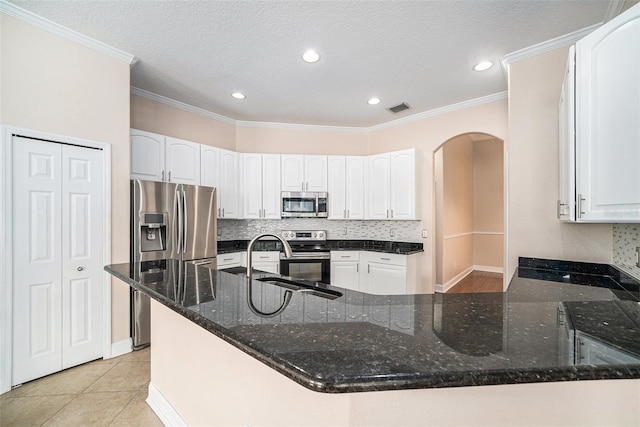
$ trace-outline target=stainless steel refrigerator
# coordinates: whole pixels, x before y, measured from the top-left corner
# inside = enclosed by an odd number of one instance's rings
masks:
[[[138,180],[131,180],[131,261],[135,277],[143,283],[151,283],[164,280],[169,270],[165,263],[179,261],[179,265],[186,264],[196,264],[211,268],[216,268],[217,242],[216,189],[211,187]],[[132,288],[131,293],[131,333],[135,351],[150,345],[150,322],[149,297]]]

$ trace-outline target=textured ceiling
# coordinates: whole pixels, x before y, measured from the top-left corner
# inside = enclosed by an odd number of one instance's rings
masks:
[[[507,82],[497,61],[504,55],[604,21],[610,0],[542,0],[382,1],[10,1],[17,6],[138,57],[140,61],[132,68],[131,82],[132,86],[238,120],[342,126],[370,126],[460,102],[505,91]],[[304,63],[300,56],[308,47],[320,51],[321,60],[315,64]],[[479,60],[487,58],[497,64],[488,71],[479,74],[470,68]],[[402,102],[408,103],[413,109],[394,115],[384,109]],[[244,92],[248,98],[240,101],[229,96],[234,91]],[[383,100],[378,106],[369,106],[366,102],[373,95]]]

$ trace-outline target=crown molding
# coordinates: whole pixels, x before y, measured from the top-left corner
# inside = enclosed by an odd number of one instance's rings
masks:
[[[135,95],[157,102],[165,104],[178,109],[196,114],[223,122],[232,125],[237,125],[237,121],[231,118],[197,107],[160,95],[141,89],[131,86],[131,94]]]
[[[500,61],[506,76],[506,71],[511,63],[517,62],[561,47],[563,47],[574,43],[590,33],[603,24],[602,22],[584,28],[555,38],[508,54],[502,57]]]
[[[138,61],[137,57],[99,41],[84,35],[17,6],[4,0],[0,0],[0,12],[4,13],[30,24],[95,50],[108,55],[125,62],[132,66]]]
[[[370,128],[364,127],[333,126],[327,125],[319,125],[297,124],[289,123],[267,122],[243,121],[237,121],[236,124],[238,127],[253,128],[265,128],[280,129],[297,130],[320,131],[327,131],[347,133],[358,133],[363,134],[368,133]]]
[[[508,92],[504,91],[490,95],[469,100],[423,112],[392,121],[373,126],[367,128],[368,132],[376,131],[427,118],[468,108],[508,98]]]

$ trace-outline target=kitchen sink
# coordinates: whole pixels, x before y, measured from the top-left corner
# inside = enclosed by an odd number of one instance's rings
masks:
[[[341,292],[324,288],[317,285],[312,282],[297,281],[280,277],[261,277],[261,278],[254,279],[258,281],[271,284],[302,293],[307,293],[329,299],[335,299],[343,295]]]

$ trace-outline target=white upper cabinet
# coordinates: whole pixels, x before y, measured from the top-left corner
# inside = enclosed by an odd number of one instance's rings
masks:
[[[220,149],[220,165],[219,163],[220,175],[219,186],[217,190],[218,198],[218,217],[228,219],[241,218],[240,210],[241,202],[240,204],[239,168],[238,153],[228,150]]]
[[[411,220],[416,219],[416,149],[411,149],[390,153],[390,213],[391,219],[404,220]]]
[[[327,156],[301,155],[281,155],[282,175],[282,191],[306,191],[327,192]]]
[[[205,145],[201,145],[201,185],[218,188],[219,187],[220,177],[220,170],[219,166],[220,162],[220,149],[216,147]]]
[[[640,5],[636,5],[575,43],[575,192],[570,203],[575,203],[575,215],[569,210],[565,216],[569,219],[581,222],[640,222],[640,134]],[[568,174],[573,160],[561,156],[560,176]],[[560,118],[561,131],[564,119],[571,126],[571,108],[570,102],[568,108],[563,109],[565,116]],[[569,129],[567,138],[561,138],[561,143],[571,144]],[[571,149],[561,147],[561,153]],[[560,195],[567,191],[560,188]]]
[[[200,144],[170,137],[166,137],[165,148],[166,169],[167,173],[167,182],[200,185]]]
[[[216,187],[217,203],[217,214],[218,218],[240,218],[240,200],[238,179],[239,175],[238,156],[235,152],[218,148],[213,146],[201,145],[201,165],[200,169],[201,181],[201,185]]]
[[[248,219],[261,218],[276,219],[280,219],[280,155],[270,154],[262,154],[246,153],[242,155],[243,207],[243,216]]]
[[[131,129],[131,178],[156,181],[160,181],[200,185],[200,144],[143,131]]]
[[[365,158],[358,156],[327,156],[328,174],[329,219],[364,219],[364,170]]]
[[[575,220],[575,128],[574,103],[575,97],[574,93],[575,83],[575,48],[571,45],[564,78],[559,105],[559,163],[561,166],[559,172],[559,188],[557,206],[557,218],[561,220]]]
[[[164,136],[148,132],[131,129],[131,178],[136,179],[156,181],[164,181],[165,167],[165,138]]]
[[[400,151],[370,156],[367,158],[366,183],[366,219],[382,219],[413,220],[417,218],[416,203],[416,149],[409,149]]]

